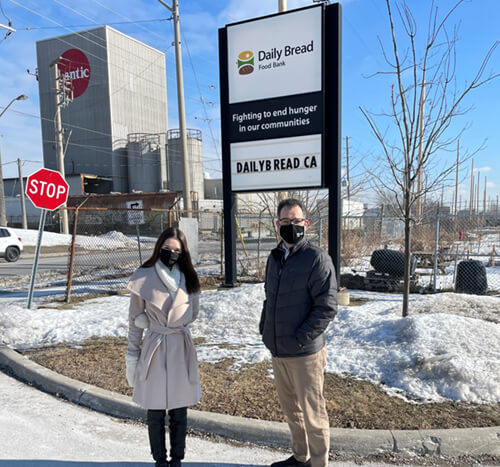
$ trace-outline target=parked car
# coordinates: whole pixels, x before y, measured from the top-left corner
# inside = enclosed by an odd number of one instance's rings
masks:
[[[15,231],[7,227],[0,227],[0,258],[5,258],[6,261],[10,262],[14,262],[18,260],[23,250],[23,245],[22,240]]]

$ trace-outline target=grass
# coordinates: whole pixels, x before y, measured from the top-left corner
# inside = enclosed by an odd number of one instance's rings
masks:
[[[460,428],[500,426],[500,404],[481,405],[450,401],[441,403],[419,404],[409,403],[399,398],[390,396],[378,386],[368,382],[326,373],[324,391],[331,427],[367,429],[407,429]],[[276,396],[273,380],[268,376],[271,364],[267,361],[245,366],[237,371],[231,371],[233,360],[225,360],[217,363],[200,362],[200,373],[203,396],[196,409],[265,420],[284,421]],[[83,342],[60,344],[24,353],[37,363],[68,377],[106,389],[128,395],[133,393],[126,383],[124,356],[128,344],[125,338],[89,338]],[[203,343],[203,339],[197,339],[194,345]]]

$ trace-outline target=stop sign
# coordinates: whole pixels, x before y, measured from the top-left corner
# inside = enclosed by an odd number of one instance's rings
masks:
[[[28,176],[26,190],[26,194],[36,207],[49,210],[54,210],[66,203],[68,195],[69,186],[63,177],[60,172],[48,169],[42,168]]]

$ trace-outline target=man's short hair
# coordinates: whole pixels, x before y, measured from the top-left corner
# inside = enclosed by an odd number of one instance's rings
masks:
[[[291,208],[296,206],[300,207],[302,211],[304,211],[303,207],[300,201],[296,199],[292,198],[281,200],[278,206],[277,210],[278,220],[280,217],[280,213],[283,208]]]

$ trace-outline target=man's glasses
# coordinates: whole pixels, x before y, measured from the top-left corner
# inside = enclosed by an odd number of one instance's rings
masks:
[[[281,225],[289,225],[291,224],[298,225],[304,222],[305,220],[305,218],[297,218],[291,219],[287,218],[283,218],[278,220]]]

